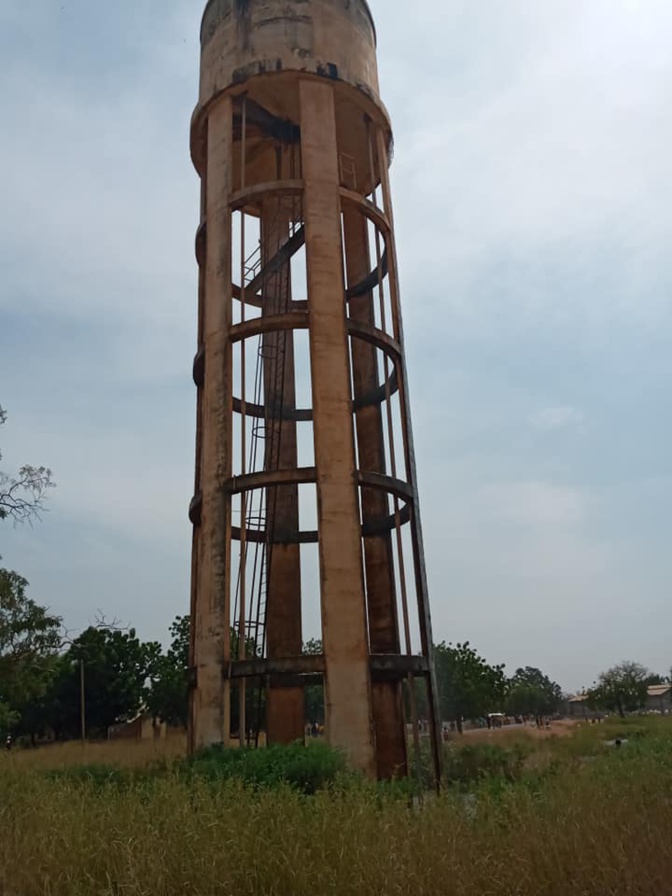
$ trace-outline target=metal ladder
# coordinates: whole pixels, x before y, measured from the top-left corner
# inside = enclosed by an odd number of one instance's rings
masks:
[[[265,344],[262,339],[258,347],[255,377],[254,402],[258,407],[263,404],[265,411],[263,420],[256,420],[252,427],[249,451],[249,471],[256,470],[260,447],[263,451],[264,468],[270,470],[277,469],[282,431],[282,417],[284,405],[285,363],[288,342],[292,337],[291,331],[276,333],[273,345]],[[265,654],[266,628],[266,615],[275,523],[277,486],[261,490],[257,506],[248,505],[244,522],[245,530],[265,533],[264,541],[255,541],[250,610],[246,625],[246,640],[256,658]],[[294,200],[290,211],[287,240],[266,265],[269,274],[261,280],[262,303],[264,294],[271,286],[279,298],[277,311],[281,313],[290,310],[291,278],[289,244],[301,231],[299,198]],[[252,284],[264,270],[261,241],[244,262],[245,287]],[[287,260],[278,266],[273,263],[283,252],[288,254]],[[272,370],[270,388],[266,389],[266,371]],[[280,213],[270,226],[277,224],[281,217]],[[242,562],[247,563],[247,547]],[[267,390],[274,399],[270,402]]]

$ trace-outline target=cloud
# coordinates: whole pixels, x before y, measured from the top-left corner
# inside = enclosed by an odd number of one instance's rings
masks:
[[[585,496],[578,490],[540,481],[524,481],[521,482],[500,483],[484,486],[476,496],[476,503],[482,510],[486,518],[501,523],[519,526],[572,526],[584,520],[587,503]]]
[[[476,25],[461,6],[451,22],[452,46],[470,46],[474,60],[458,68],[445,61],[445,43],[430,44],[424,66],[435,76],[423,78],[423,90],[409,103],[391,109],[397,129],[396,176],[408,184],[400,198],[398,213],[402,259],[436,308],[459,316],[461,327],[498,328],[503,320],[547,326],[572,320],[592,327],[578,336],[585,341],[608,320],[654,326],[670,318],[668,292],[660,284],[670,282],[666,235],[672,228],[672,206],[659,186],[666,181],[672,147],[672,124],[668,116],[672,63],[667,50],[672,34],[672,6],[658,1],[640,5],[636,13],[617,1],[570,4],[553,0],[540,4],[513,2]],[[446,22],[445,3],[429,6],[436,25]]]
[[[536,428],[543,431],[550,432],[580,425],[584,420],[584,415],[576,408],[569,406],[560,406],[558,407],[548,407],[534,414],[530,418],[531,424]]]
[[[47,54],[41,65],[32,66],[22,54],[8,54],[0,79],[5,127],[0,159],[3,169],[12,173],[0,183],[0,202],[5,210],[0,224],[0,251],[10,270],[0,289],[0,313],[58,314],[63,320],[95,322],[115,327],[116,343],[123,351],[118,368],[155,376],[157,368],[167,372],[187,338],[195,339],[196,277],[193,242],[198,216],[198,182],[188,154],[188,123],[197,89],[198,52],[194,47],[175,49],[184,25],[184,7],[174,3],[175,9],[154,21],[150,40],[147,23],[138,21],[126,48],[135,62],[126,74],[113,44],[103,41],[100,52],[108,66],[92,69],[75,33],[66,32],[83,72],[71,71],[73,60],[62,66]]]

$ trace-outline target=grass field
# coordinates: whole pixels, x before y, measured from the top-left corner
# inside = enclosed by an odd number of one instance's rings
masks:
[[[672,894],[672,723],[665,719],[637,719],[578,729],[569,736],[538,740],[521,730],[499,742],[470,743],[468,737],[447,746],[447,767],[454,780],[440,797],[428,797],[420,807],[396,789],[366,784],[351,776],[336,779],[330,788],[309,797],[286,785],[252,787],[212,775],[186,774],[175,758],[182,744],[66,746],[0,756],[0,893],[4,896],[141,896],[235,894],[345,894],[459,894],[463,896],[620,896]],[[619,750],[604,743],[618,736],[628,738]],[[96,764],[90,774],[82,770],[82,763]],[[113,766],[129,771],[111,776]]]

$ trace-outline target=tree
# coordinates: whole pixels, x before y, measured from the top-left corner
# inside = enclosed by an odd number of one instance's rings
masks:
[[[152,666],[150,681],[145,691],[145,702],[150,714],[169,724],[187,727],[189,708],[190,616],[177,616],[171,626],[172,643],[165,654],[159,654]],[[265,695],[260,689],[259,682],[248,681],[245,694],[246,728],[257,730],[265,706]],[[240,725],[240,680],[234,680],[231,685],[231,731],[237,735]],[[230,627],[230,658],[237,659],[239,655],[239,635],[235,628]],[[254,640],[249,637],[246,641],[246,659],[253,659],[257,651]]]
[[[630,661],[625,661],[600,674],[596,687],[589,692],[590,702],[592,706],[598,707],[617,712],[624,718],[626,712],[636,711],[644,706],[646,701],[648,684],[651,674],[649,670],[641,664]]]
[[[188,722],[189,682],[190,616],[177,616],[169,628],[172,639],[171,645],[165,655],[161,655],[155,663],[151,683],[147,690],[146,705],[153,716],[168,724],[186,727]]]
[[[87,728],[93,735],[104,736],[111,725],[134,718],[143,709],[148,681],[154,676],[161,653],[161,646],[155,642],[141,643],[133,629],[123,631],[117,628],[102,626],[91,626],[75,639],[64,656],[55,685],[53,700],[61,706],[64,723],[62,734],[75,737],[79,728],[80,663],[83,663],[85,686],[85,708]]]
[[[16,523],[29,522],[34,518],[38,518],[43,510],[48,490],[54,486],[51,470],[43,466],[38,467],[23,465],[15,476],[0,471],[0,519],[12,518]],[[0,406],[0,426],[6,422],[7,415],[4,409]]]
[[[52,736],[63,728],[65,721],[64,716],[65,708],[57,699],[58,692],[56,686],[65,659],[59,655],[44,657],[39,666],[40,688],[27,698],[18,702],[14,708],[17,714],[15,729],[18,735],[26,735],[34,746],[38,738]],[[73,730],[79,723],[79,713],[72,718]]]
[[[305,687],[304,692],[304,706],[305,718],[312,723],[324,724],[325,720],[325,709],[324,688],[322,684],[313,684]],[[324,650],[322,641],[318,639],[309,639],[303,646],[303,655],[315,656],[323,654]]]
[[[647,686],[663,685],[668,683],[664,676],[658,674],[652,673],[647,676],[646,682]]]
[[[11,709],[8,704],[0,701],[0,735],[3,735],[15,729],[19,721],[19,715],[16,711]]]
[[[303,645],[303,655],[310,656],[322,655],[324,651],[322,640],[311,638]]]
[[[507,711],[513,715],[530,715],[539,716],[552,714],[558,711],[562,702],[562,690],[560,685],[550,679],[535,667],[518,668],[509,682],[506,704]]]
[[[59,649],[61,636],[61,618],[52,614],[27,596],[28,581],[15,572],[0,568],[0,703],[4,704],[4,717],[17,725],[24,710],[41,699],[49,684],[48,665]]]
[[[506,692],[506,681],[503,665],[491,666],[475,652],[468,642],[454,645],[443,642],[434,648],[434,659],[439,697],[439,705],[441,720],[455,721],[459,731],[463,719],[477,718],[502,708]]]

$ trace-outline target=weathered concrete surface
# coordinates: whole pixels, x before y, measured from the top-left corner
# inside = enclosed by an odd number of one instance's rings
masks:
[[[313,396],[315,458],[317,470],[318,513],[321,599],[325,661],[325,695],[328,737],[331,743],[347,752],[354,766],[373,774],[375,768],[359,506],[355,472],[354,437],[345,309],[340,212],[339,177],[333,87],[330,83],[305,80],[300,83],[305,216],[310,326],[309,332]]]
[[[296,409],[293,331],[270,332],[263,337],[265,394],[266,406],[272,408],[275,420],[266,422],[265,469],[293,469],[298,466],[296,422],[281,419],[281,408]],[[271,658],[299,656],[302,651],[301,561],[299,544],[278,544],[272,546],[268,558],[268,594],[266,608],[267,656]],[[304,737],[304,696],[302,688],[278,688],[270,686],[267,695],[267,731],[269,743],[291,743]],[[289,216],[288,199],[265,199],[262,208],[261,228],[264,266],[273,258],[289,237]],[[281,532],[299,530],[299,501],[297,484],[267,488],[266,506],[272,510],[271,541]],[[264,282],[263,316],[288,312],[291,299],[291,270],[289,261]]]
[[[202,509],[198,540],[196,591],[193,601],[194,623],[194,651],[193,662],[196,672],[196,687],[192,692],[192,744],[194,749],[229,740],[230,697],[228,683],[222,683],[222,667],[230,658],[229,624],[231,503],[222,487],[231,474],[232,442],[232,360],[229,332],[231,321],[231,225],[228,207],[231,179],[232,112],[230,99],[226,97],[211,110],[208,129],[208,173],[206,187],[206,211],[208,230],[203,317],[203,336],[206,360],[206,371],[202,399],[201,479]]]
[[[377,95],[379,91],[375,49],[375,29],[367,4],[361,0],[258,0],[210,0],[204,14],[201,33],[202,55],[200,102],[203,106],[219,91],[256,75],[284,71],[309,72],[339,79]]]
[[[196,459],[195,472],[194,495],[201,495],[202,446],[203,432],[203,382],[199,380],[197,402],[195,455]],[[193,526],[192,543],[190,612],[191,621],[196,619],[197,597],[199,586],[199,566],[201,535],[201,524]],[[205,291],[206,276],[203,266],[199,264],[198,289],[198,311],[197,344],[200,350],[203,345],[204,335]],[[193,752],[195,748],[195,699],[190,691],[188,725],[188,752]],[[194,623],[190,626],[189,667],[196,668],[196,627]],[[201,181],[201,208],[200,213],[201,225],[204,221],[206,213],[206,195],[204,181]]]
[[[371,654],[398,654],[400,650],[396,595],[390,533],[364,538],[364,551],[370,648]],[[377,775],[383,779],[405,774],[407,766],[405,730],[400,682],[377,682],[372,684],[373,714],[376,742]],[[381,405],[371,405],[356,412],[356,424],[359,470],[386,474]],[[345,206],[343,220],[347,279],[350,286],[362,282],[369,272],[369,244],[366,218],[355,207]],[[375,346],[360,339],[352,339],[352,354],[354,394],[355,399],[371,394],[379,384],[379,368]],[[390,501],[384,492],[371,489],[362,489],[362,523],[383,519],[390,515]],[[368,292],[350,302],[350,318],[374,326],[374,293]]]
[[[366,114],[385,128],[387,141],[391,140],[389,117],[379,97],[374,25],[365,0],[211,0],[204,14],[202,32],[201,77],[198,103],[192,119],[191,154],[197,170],[202,173],[205,165],[205,139],[204,124],[208,106],[224,91],[239,94],[246,92],[263,107],[287,121],[297,124],[299,117],[298,76],[320,76],[337,85],[339,151],[365,159],[368,151],[363,120]],[[273,154],[268,155],[262,150],[255,163],[260,182],[274,180]]]

